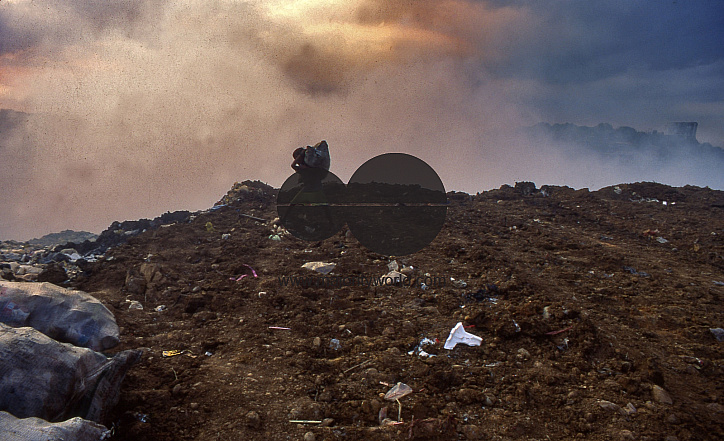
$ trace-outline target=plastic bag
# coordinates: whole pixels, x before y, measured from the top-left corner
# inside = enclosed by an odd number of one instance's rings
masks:
[[[3,441],[99,441],[107,439],[110,435],[110,430],[99,424],[76,417],[60,423],[51,423],[35,417],[19,419],[6,412],[0,412],[0,432]]]
[[[119,342],[119,329],[112,313],[95,298],[81,291],[70,290],[48,283],[27,283],[0,281],[0,322],[15,327],[29,326],[56,340],[99,351],[115,347]]]
[[[58,342],[30,327],[14,328],[0,323],[0,411],[7,411],[19,418],[36,417],[52,422],[62,421],[77,416],[93,421],[100,422],[118,401],[121,383],[127,371],[141,356],[142,350],[131,350],[123,351],[110,358],[89,349]]]

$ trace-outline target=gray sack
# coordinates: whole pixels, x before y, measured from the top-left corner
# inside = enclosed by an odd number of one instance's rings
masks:
[[[119,342],[119,329],[112,313],[96,299],[85,292],[67,289],[48,283],[27,283],[0,281],[0,322],[13,327],[29,326],[56,340],[99,351],[115,347]]]
[[[0,434],[2,441],[99,441],[107,439],[110,435],[110,430],[99,424],[76,417],[60,423],[50,423],[35,417],[19,419],[6,412],[0,412]]]
[[[307,166],[328,170],[329,170],[331,161],[327,141],[322,141],[314,146],[308,146],[305,150],[305,154],[304,161]]]
[[[110,358],[86,348],[81,348],[65,343],[60,343],[31,328],[13,328],[0,323],[0,411],[7,411],[18,418],[37,417],[52,422],[62,421],[77,416],[96,422],[102,422],[110,411],[118,402],[121,383],[127,371],[141,356],[142,350],[129,350],[123,351]]]

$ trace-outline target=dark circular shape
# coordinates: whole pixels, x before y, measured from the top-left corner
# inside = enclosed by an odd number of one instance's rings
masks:
[[[365,247],[381,254],[398,256],[410,254],[421,250],[434,240],[444,224],[447,210],[447,199],[443,183],[435,171],[425,162],[411,155],[400,153],[387,153],[370,159],[357,169],[351,178],[344,196],[344,218],[353,234]]]
[[[345,193],[345,185],[338,177],[329,171],[317,168],[306,168],[298,171],[288,178],[280,188],[277,198],[277,209],[281,224],[294,236],[303,240],[316,241],[327,239],[339,231],[344,224],[344,218],[339,204]]]

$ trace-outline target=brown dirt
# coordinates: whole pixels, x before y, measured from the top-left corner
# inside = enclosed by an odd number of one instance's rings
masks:
[[[317,244],[286,237],[270,241],[271,226],[238,215],[242,213],[270,220],[276,216],[273,193],[261,186],[237,186],[223,199],[231,205],[198,216],[190,222],[151,230],[106,253],[114,259],[93,264],[75,286],[94,294],[113,310],[122,329],[122,344],[116,349],[147,348],[142,360],[128,373],[113,420],[116,440],[300,440],[310,431],[320,440],[582,439],[691,440],[724,439],[724,343],[717,342],[709,328],[724,327],[723,288],[713,281],[724,281],[724,192],[645,183],[621,185],[619,195],[610,187],[595,192],[548,186],[548,196],[507,187],[473,196],[451,192],[446,226],[427,249],[397,261],[414,267],[417,273],[447,278],[445,287],[377,287],[305,288],[278,285],[278,276],[315,274],[300,267],[307,261],[336,262],[335,275],[380,276],[387,272],[388,257],[374,254],[343,233]],[[415,392],[401,400],[403,424],[379,426],[380,407],[396,420],[398,406],[379,397],[398,381],[408,384]],[[443,350],[442,343],[458,320],[483,339],[482,346]],[[439,343],[424,348],[436,357],[408,355],[425,336]],[[653,386],[661,386],[671,397],[672,405],[657,401]],[[331,425],[289,423],[294,419],[321,420],[332,417]],[[229,279],[249,272],[244,263],[256,269],[259,278]],[[144,310],[129,310],[127,300],[141,301]],[[186,350],[181,356],[162,357],[166,350]],[[454,287],[449,277],[467,282],[467,288]],[[338,338],[341,348],[333,350],[329,340]],[[638,411],[628,414],[623,410],[630,402]],[[621,407],[601,407],[601,399]],[[160,313],[153,309],[163,303],[168,308]],[[292,330],[271,330],[270,326],[288,327]],[[642,197],[677,203],[667,205]]]

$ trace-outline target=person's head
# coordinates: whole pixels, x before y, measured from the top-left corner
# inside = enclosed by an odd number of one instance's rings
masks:
[[[294,159],[298,159],[303,156],[305,152],[305,148],[300,147],[293,151],[293,157]]]

